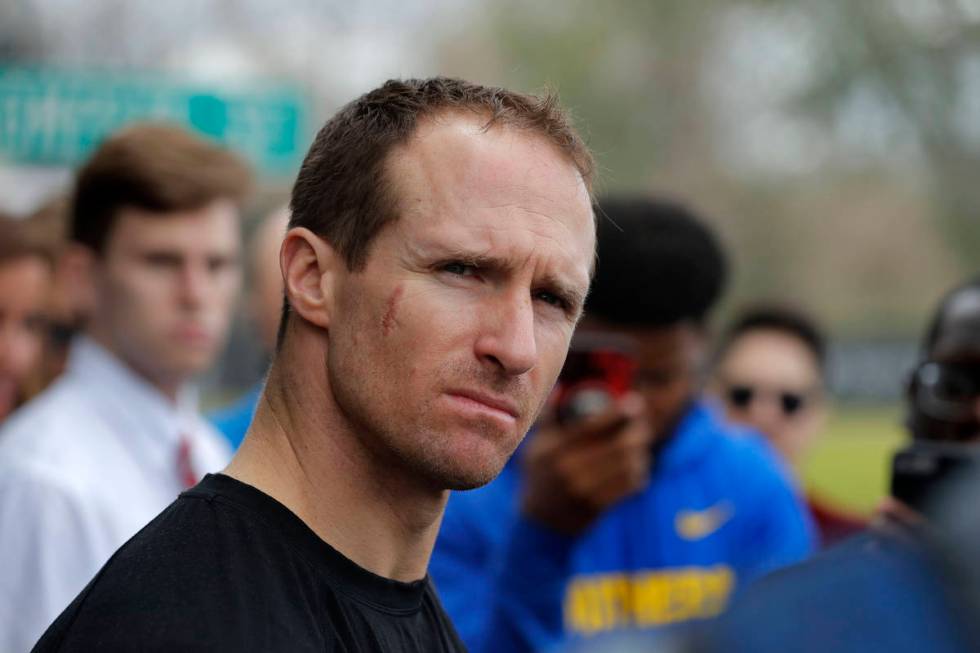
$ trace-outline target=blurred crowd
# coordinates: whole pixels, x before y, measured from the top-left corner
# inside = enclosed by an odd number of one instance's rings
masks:
[[[946,523],[963,524],[964,491],[951,481],[972,469],[975,443],[980,437],[980,280],[967,281],[940,301],[914,370],[904,379],[909,446],[896,457],[892,494],[874,515],[860,515],[805,492],[799,471],[833,409],[828,383],[828,336],[800,298],[792,305],[757,298],[722,326],[712,316],[733,275],[730,252],[693,207],[664,197],[614,196],[597,200],[597,265],[585,312],[551,401],[500,476],[481,489],[452,493],[431,560],[430,576],[462,639],[471,651],[644,650],[653,645],[708,650],[967,650],[972,619],[975,561],[945,535]],[[235,153],[173,125],[141,123],[109,136],[76,173],[72,187],[26,216],[0,216],[0,651],[27,651],[121,545],[203,475],[222,470],[246,436],[263,384],[209,415],[202,412],[195,383],[223,351],[243,286],[247,314],[269,356],[276,350],[284,302],[279,250],[291,215],[284,206],[263,217],[243,247],[242,213],[254,181],[250,167]]]

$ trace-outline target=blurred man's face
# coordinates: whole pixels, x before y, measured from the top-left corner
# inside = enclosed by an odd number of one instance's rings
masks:
[[[717,368],[711,388],[724,405],[729,419],[753,427],[765,435],[785,459],[793,464],[799,462],[821,429],[825,416],[821,373],[817,359],[800,339],[779,330],[759,329],[743,333],[731,344]]]
[[[166,394],[173,396],[178,386],[211,365],[224,342],[240,283],[240,240],[237,210],[231,202],[217,201],[200,209],[160,215],[129,207],[121,211],[106,244],[103,255],[95,259],[93,273],[95,304],[89,331],[93,337]]]
[[[667,437],[700,391],[700,373],[705,351],[705,340],[702,327],[690,322],[658,327],[625,327],[611,326],[597,320],[587,320],[587,324],[583,324],[583,329],[592,332],[605,332],[627,337],[632,344],[632,351],[637,360],[635,387],[643,396],[646,404],[647,414],[657,438]]]
[[[45,313],[51,281],[51,268],[46,262],[36,256],[24,256],[0,264],[0,422],[12,411],[21,397],[25,380],[38,363],[41,355],[44,338]]]
[[[953,299],[944,311],[946,315],[928,361],[916,370],[909,391],[909,398],[912,427],[916,437],[943,440],[980,441],[980,290],[966,290]]]
[[[331,317],[328,365],[330,385],[340,411],[374,452],[392,465],[428,481],[435,490],[471,488],[486,483],[499,472],[539,412],[559,373],[588,287],[595,240],[590,198],[578,170],[548,142],[537,136],[504,127],[484,130],[482,118],[450,114],[423,123],[408,144],[389,155],[387,170],[399,199],[400,217],[377,235],[363,270],[345,274],[338,286],[336,314]]]

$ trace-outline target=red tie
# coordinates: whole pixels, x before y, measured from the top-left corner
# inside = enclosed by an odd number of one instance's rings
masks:
[[[199,480],[194,470],[191,462],[190,447],[190,440],[185,436],[181,436],[178,450],[177,461],[177,469],[179,477],[185,488],[190,488],[196,485]]]

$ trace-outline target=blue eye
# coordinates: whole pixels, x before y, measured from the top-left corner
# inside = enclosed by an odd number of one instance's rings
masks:
[[[535,298],[557,308],[563,309],[563,310],[567,308],[567,302],[560,297],[552,293],[545,291],[540,291],[535,294]]]
[[[442,271],[459,276],[473,276],[476,272],[477,267],[460,262],[449,262],[441,266]]]

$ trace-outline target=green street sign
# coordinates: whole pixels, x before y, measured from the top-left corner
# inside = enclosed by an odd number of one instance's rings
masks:
[[[264,174],[281,177],[294,174],[308,145],[310,135],[307,126],[310,105],[304,94],[288,84],[237,86],[219,90],[157,75],[103,71],[0,66],[0,159],[37,164],[75,165],[81,162],[104,137],[126,124],[138,120],[160,120],[178,123],[218,140],[244,155]]]

